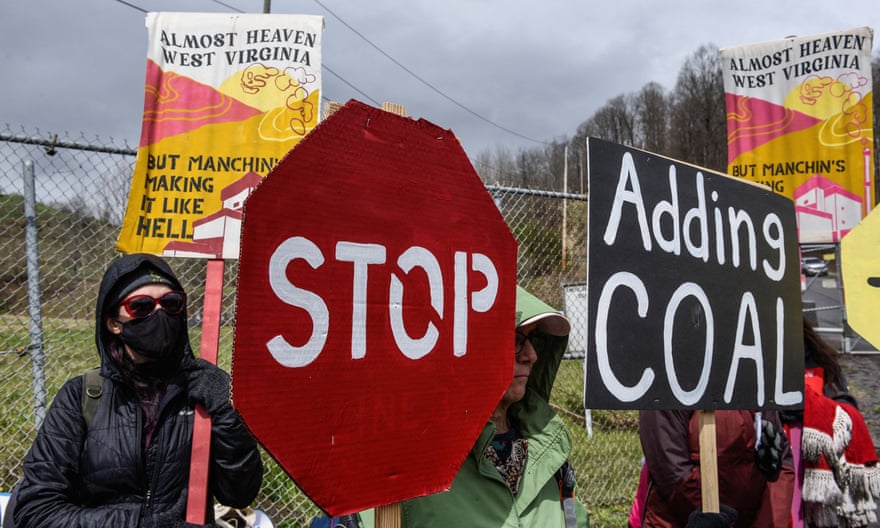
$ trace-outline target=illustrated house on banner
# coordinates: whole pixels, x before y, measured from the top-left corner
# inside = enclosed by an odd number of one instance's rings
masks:
[[[251,171],[221,190],[222,209],[212,214],[193,222],[193,241],[173,241],[168,243],[163,250],[163,255],[170,257],[223,258],[238,258],[243,207],[246,198],[259,184],[263,178],[258,174]]]
[[[794,199],[801,243],[828,242],[828,236],[830,232],[832,242],[837,242],[860,222],[862,209],[861,197],[849,191],[837,183],[816,174],[795,190]]]

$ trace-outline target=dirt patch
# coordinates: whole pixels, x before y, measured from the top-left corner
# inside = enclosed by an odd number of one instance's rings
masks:
[[[880,353],[869,353],[863,354],[851,353],[839,355],[840,362],[849,384],[851,393],[856,397],[860,411],[863,415],[871,433],[874,444],[880,452]]]

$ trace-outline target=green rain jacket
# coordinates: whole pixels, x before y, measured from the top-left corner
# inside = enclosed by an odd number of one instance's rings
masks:
[[[488,422],[460,469],[449,491],[409,500],[402,504],[402,528],[418,528],[427,527],[450,528],[478,527],[482,528],[507,527],[563,528],[565,524],[556,473],[568,458],[571,450],[571,439],[562,421],[548,403],[550,392],[567,345],[568,337],[551,337],[537,352],[538,359],[531,372],[525,397],[508,409],[522,435],[528,439],[527,461],[518,493],[513,495],[497,470],[484,454],[495,433],[495,425]],[[541,314],[559,313],[518,286],[516,308],[516,324],[529,323]],[[589,527],[588,515],[584,505],[575,500],[578,528]],[[365,525],[372,525],[371,515],[361,515]]]

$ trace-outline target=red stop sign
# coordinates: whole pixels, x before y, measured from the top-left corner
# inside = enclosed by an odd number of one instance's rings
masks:
[[[352,101],[320,125],[284,158],[245,202],[237,296],[233,376],[233,402],[257,438],[310,498],[331,515],[340,515],[448,489],[465,457],[512,378],[516,241],[453,134],[426,121],[405,118]]]

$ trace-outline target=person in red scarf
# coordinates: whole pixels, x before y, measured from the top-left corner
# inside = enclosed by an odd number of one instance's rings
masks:
[[[825,527],[852,527],[867,526],[877,522],[877,500],[880,496],[880,469],[877,465],[878,459],[870,433],[858,408],[856,400],[849,391],[834,348],[822,338],[805,317],[803,324],[805,353],[804,413],[784,413],[783,417],[790,440],[796,449],[800,447],[798,484],[792,507],[792,526]]]

